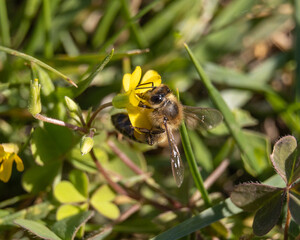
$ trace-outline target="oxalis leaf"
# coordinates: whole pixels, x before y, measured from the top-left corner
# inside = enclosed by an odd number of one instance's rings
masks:
[[[263,207],[259,209],[255,215],[253,223],[253,231],[255,235],[261,236],[266,234],[274,227],[278,220],[280,216],[284,199],[285,199],[285,194],[278,194],[278,195],[274,197],[263,206]]]
[[[26,229],[37,236],[43,239],[52,240],[63,240],[59,237],[53,232],[48,228],[40,223],[39,223],[35,221],[24,219],[18,219],[14,221],[15,223],[25,229]]]
[[[291,189],[290,193],[290,197],[289,206],[291,214],[296,223],[300,225],[300,190],[300,183],[299,183]]]
[[[299,165],[299,159],[298,162],[296,158],[297,140],[292,136],[286,136],[277,141],[275,145],[274,146],[273,152],[271,156],[272,163],[275,169],[278,173],[284,180],[287,183],[291,183],[293,176],[295,166]]]
[[[267,201],[275,196],[280,194],[283,190],[283,189],[257,183],[246,183],[236,186],[230,197],[233,203],[237,206],[247,211],[255,211],[264,205]]]
[[[66,218],[57,222],[53,225],[52,230],[60,237],[64,240],[72,240],[74,239],[76,234],[82,225],[86,223],[94,214],[94,212],[92,211],[85,211],[87,212],[82,212],[76,215]]]

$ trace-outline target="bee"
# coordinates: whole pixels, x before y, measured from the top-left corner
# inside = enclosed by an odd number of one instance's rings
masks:
[[[147,116],[151,124],[151,129],[133,127],[127,114],[123,113],[119,113],[112,116],[112,122],[113,124],[119,132],[135,141],[151,145],[168,141],[170,150],[170,155],[172,171],[175,181],[178,187],[182,184],[184,176],[184,168],[176,142],[173,133],[173,131],[178,129],[184,119],[189,127],[194,128],[199,127],[207,130],[217,126],[223,120],[223,116],[218,110],[209,108],[194,107],[182,105],[167,85],[162,84],[157,87],[152,87],[147,91],[138,95],[141,100],[138,105],[141,109],[151,109]],[[138,84],[137,89],[140,88]]]

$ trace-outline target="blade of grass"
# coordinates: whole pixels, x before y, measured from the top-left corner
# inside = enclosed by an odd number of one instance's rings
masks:
[[[17,49],[20,45],[24,39],[30,27],[32,21],[35,15],[36,15],[41,2],[41,0],[27,0],[26,3],[24,10],[22,21],[20,23],[18,27],[18,29],[12,40],[13,41],[12,46]]]
[[[100,64],[98,64],[96,68],[87,78],[83,80],[78,83],[78,88],[74,89],[74,95],[75,97],[81,94],[90,84],[96,75],[103,70],[104,66],[105,67],[112,57],[114,53],[114,49],[112,49],[110,53],[110,54],[107,55]]]
[[[45,57],[50,58],[53,56],[53,50],[51,34],[52,23],[51,14],[51,9],[49,0],[43,0],[43,18],[44,22],[45,38],[45,46],[44,51]]]
[[[204,201],[206,206],[209,207],[211,206],[211,202],[209,198],[208,193],[205,188],[204,185],[203,180],[196,162],[195,156],[194,156],[189,138],[186,127],[184,122],[183,122],[180,127],[180,133],[185,154],[194,181],[197,188],[200,192]]]
[[[2,44],[6,46],[10,46],[11,41],[10,40],[9,23],[8,17],[7,14],[6,0],[0,0],[0,26],[1,30]]]
[[[105,40],[113,22],[119,10],[121,5],[119,0],[112,0],[107,3],[107,4],[104,15],[100,21],[98,26],[93,37],[92,44],[94,47],[95,48],[96,48],[102,45]]]
[[[232,113],[220,94],[217,90],[212,84],[206,75],[203,69],[199,63],[194,56],[187,44],[185,44],[186,51],[187,51],[197,71],[211,98],[214,103],[222,113],[224,117],[225,123],[235,140],[238,146],[241,151],[245,156],[249,162],[248,162],[251,168],[256,169],[256,161],[252,146],[250,146],[245,136],[241,130]]]
[[[139,29],[139,25],[131,20],[131,16],[127,0],[121,0],[123,8],[122,9],[125,15],[127,21],[130,25],[131,30],[134,37],[140,49],[141,48],[145,48],[147,45],[146,40],[143,35],[140,28]]]
[[[156,4],[160,2],[160,0],[155,0],[150,3],[150,4],[145,7],[140,11],[135,16],[131,18],[131,21],[124,25],[119,31],[106,41],[106,42],[100,50],[105,49],[109,46],[111,45],[117,40],[121,33],[129,27],[131,22],[134,22],[138,20],[152,9]],[[146,38],[147,40],[147,37]]]
[[[21,52],[9,48],[3,47],[5,46],[0,46],[0,51],[6,52],[7,53],[11,55],[19,57],[30,62],[33,62],[42,67],[56,74],[61,77],[69,83],[76,87],[78,86],[68,77],[50,66],[39,60],[31,56]]]
[[[174,240],[179,239],[192,233],[207,226],[224,218],[232,216],[243,211],[234,205],[229,198],[224,201],[212,207],[205,210],[199,214],[193,217],[162,233],[158,235],[150,240],[167,240],[171,239]]]

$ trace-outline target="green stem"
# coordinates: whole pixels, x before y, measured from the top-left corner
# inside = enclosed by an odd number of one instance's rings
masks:
[[[3,45],[8,46],[10,46],[10,40],[9,23],[7,13],[6,0],[0,0],[0,25],[2,41]]]
[[[68,77],[50,66],[43,62],[31,56],[26,54],[9,48],[2,46],[0,46],[0,51],[6,52],[7,53],[11,55],[19,57],[28,61],[33,62],[42,67],[50,71],[51,71],[61,77],[68,82],[74,86],[77,87],[77,85]]]
[[[180,127],[180,133],[184,150],[189,167],[196,186],[197,188],[200,192],[207,208],[211,206],[211,202],[209,198],[208,193],[205,188],[203,180],[197,165],[193,152],[190,142],[185,124],[183,122]]]
[[[45,35],[46,37],[44,53],[47,59],[48,58],[52,58],[53,56],[53,48],[51,38],[51,10],[50,1],[48,0],[43,0],[43,16],[45,31]]]
[[[249,143],[249,142],[236,121],[233,114],[224,100],[218,91],[213,85],[209,79],[206,75],[203,69],[186,43],[185,47],[199,75],[209,94],[211,99],[221,112],[223,114],[225,123],[228,129],[235,140],[239,148],[246,158],[246,163],[248,163],[253,170],[257,168],[256,164],[257,162],[254,153],[253,147]]]

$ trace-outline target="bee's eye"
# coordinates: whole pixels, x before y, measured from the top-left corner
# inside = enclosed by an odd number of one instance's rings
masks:
[[[164,96],[160,94],[159,95],[155,95],[150,98],[152,99],[150,99],[152,103],[157,104],[161,103],[163,100],[163,98]]]

